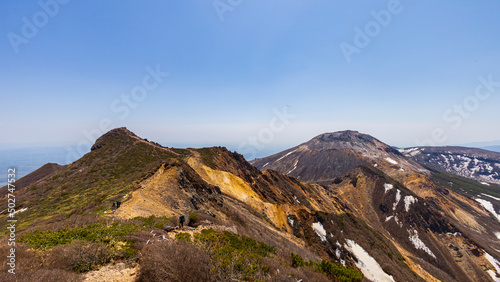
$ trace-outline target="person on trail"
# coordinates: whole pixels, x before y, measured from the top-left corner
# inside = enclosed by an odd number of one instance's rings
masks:
[[[185,223],[185,218],[184,214],[181,214],[179,218],[180,228],[184,227],[183,226],[184,221]]]

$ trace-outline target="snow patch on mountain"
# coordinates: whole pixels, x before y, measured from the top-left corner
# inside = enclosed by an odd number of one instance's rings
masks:
[[[384,183],[385,193],[386,193],[395,187],[391,184],[386,183],[385,185]]]
[[[493,196],[488,194],[482,193],[481,194],[481,195],[492,198],[493,199],[500,201],[500,198],[496,197]]]
[[[387,222],[394,218],[394,220],[399,227],[401,228],[403,227],[403,223],[399,221],[399,218],[397,216],[393,215],[386,217],[385,222]]]
[[[401,192],[398,188],[397,191],[395,198],[395,203],[393,205],[393,210],[395,210],[400,201],[401,197]]]
[[[496,232],[494,233],[496,237],[500,240],[500,232]]]
[[[405,207],[405,211],[408,212],[411,204],[418,202],[418,199],[412,196],[405,196],[404,199]]]
[[[276,162],[277,162],[288,156],[293,153],[297,151],[297,150],[298,149],[294,150],[286,154],[275,161]]]
[[[356,266],[360,269],[366,278],[373,281],[395,281],[392,276],[384,272],[379,263],[362,248],[362,247],[352,240],[347,239],[344,247],[350,252],[357,258],[357,262],[355,261]]]
[[[410,148],[408,149],[398,149],[399,152],[406,155],[406,154],[411,156],[415,156],[421,153],[420,148]]]
[[[500,280],[500,278],[496,277],[496,273],[500,274],[500,262],[497,260],[495,258],[485,251],[485,257],[490,263],[494,268],[496,271],[490,270],[487,271],[494,281],[499,282]]]
[[[431,256],[435,259],[436,259],[436,257],[433,253],[418,236],[418,231],[414,229],[410,229],[409,231],[408,229],[409,237],[409,238],[411,242],[416,249],[421,249]]]
[[[286,173],[287,175],[294,171],[297,167],[298,161],[298,159],[297,159],[294,164],[293,168]]]
[[[399,163],[393,159],[389,157],[386,157],[385,160],[392,164],[396,165],[397,164]]]
[[[398,220],[400,219],[396,216],[394,216],[394,219],[397,225],[401,228],[403,227],[403,223]]]
[[[479,203],[488,211],[493,215],[500,221],[500,215],[498,215],[494,208],[493,204],[490,202],[483,199],[476,198],[475,201],[477,201]]]
[[[297,203],[300,204],[300,202],[296,196],[294,194],[294,198]]]
[[[317,222],[312,224],[312,227],[315,232],[320,238],[321,241],[327,241],[326,235],[326,231],[323,226],[320,222]]]

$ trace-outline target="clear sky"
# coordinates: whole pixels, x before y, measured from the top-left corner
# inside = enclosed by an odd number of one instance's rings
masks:
[[[166,145],[226,145],[234,149],[258,152],[304,142],[321,133],[350,129],[370,134],[391,145],[406,146],[429,144],[441,145],[500,140],[500,0],[473,1],[394,1],[286,1],[282,0],[150,1],[41,0],[37,1],[1,1],[0,6],[0,137],[0,147],[31,145],[78,144],[83,148],[99,135],[111,127],[125,126],[139,135]]]

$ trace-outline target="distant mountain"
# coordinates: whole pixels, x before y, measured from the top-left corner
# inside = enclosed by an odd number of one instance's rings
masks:
[[[404,157],[399,151],[371,136],[354,131],[343,131],[339,132],[322,134],[302,144],[271,156],[255,160],[250,162],[259,169],[272,169],[284,174],[292,176],[304,181],[322,183],[326,184],[332,182],[337,177],[358,166],[358,165],[388,167],[401,171],[410,170],[425,172],[426,170],[417,163]]]
[[[400,149],[400,152],[420,163],[435,169],[444,171],[485,183],[491,183],[500,184],[500,153],[481,149],[462,147],[446,146],[448,147],[417,147],[404,149]]]
[[[63,166],[53,163],[47,163],[38,169],[19,179],[15,183],[16,191],[19,191],[27,187],[31,186],[44,180],[62,170]],[[7,189],[2,189],[0,192],[0,197],[4,197],[7,193]]]
[[[0,187],[5,185],[7,180],[6,172],[8,168],[15,167],[16,169],[16,177],[19,178],[23,177],[36,170],[48,163],[68,164],[68,153],[65,147],[27,147],[25,148],[13,148],[0,150],[0,171],[4,173],[0,173]]]
[[[500,152],[500,140],[495,140],[497,141],[479,142],[475,142],[462,144],[458,144],[451,147],[460,147],[477,148],[491,151]]]

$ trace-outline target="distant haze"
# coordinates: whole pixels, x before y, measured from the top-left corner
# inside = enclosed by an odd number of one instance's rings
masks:
[[[500,152],[500,145],[498,146],[489,146],[481,147],[482,149],[498,152]]]

